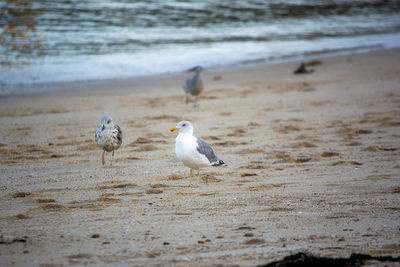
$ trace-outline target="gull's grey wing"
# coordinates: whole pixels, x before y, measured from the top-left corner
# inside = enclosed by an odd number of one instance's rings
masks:
[[[121,128],[117,125],[114,125],[114,129],[113,130],[114,134],[112,135],[116,138],[116,142],[120,145],[122,144],[122,132]]]
[[[100,125],[97,129],[95,135],[95,141],[97,142],[100,137],[101,132],[104,130],[104,126]]]
[[[197,151],[201,154],[205,155],[211,164],[215,163],[219,161],[213,150],[209,144],[205,141],[202,139],[198,138],[197,141]]]
[[[198,95],[202,92],[203,88],[203,82],[202,78],[201,73],[197,72],[190,78],[188,78],[184,87],[184,91],[193,95]]]
[[[192,86],[193,82],[194,76],[191,77],[186,80],[186,83],[184,87],[184,91],[187,93],[191,93],[193,85]]]

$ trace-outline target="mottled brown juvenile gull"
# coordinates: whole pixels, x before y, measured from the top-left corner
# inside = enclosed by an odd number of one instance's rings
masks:
[[[203,90],[203,69],[201,66],[197,66],[195,70],[195,74],[191,77],[186,80],[186,83],[184,87],[184,91],[186,94],[186,104],[188,104],[189,100],[189,94],[195,96],[195,101],[194,105],[196,106],[197,104],[197,100],[198,96]]]
[[[111,117],[107,115],[104,115],[101,120],[101,124],[98,128],[95,134],[95,139],[98,145],[103,149],[102,158],[102,163],[104,166],[105,162],[104,157],[105,151],[110,152],[112,151],[112,157],[110,165],[112,165],[112,161],[114,156],[114,151],[120,147],[122,143],[122,132],[119,126],[113,123],[113,121]]]
[[[225,164],[222,160],[218,159],[210,145],[204,140],[193,136],[193,125],[188,121],[182,121],[177,124],[177,126],[170,129],[170,132],[178,131],[179,133],[176,139],[175,150],[177,158],[186,166],[190,168],[190,182],[189,186],[193,185],[192,184],[192,170],[198,170],[197,179],[197,186],[199,185],[200,169],[209,166],[217,166]]]

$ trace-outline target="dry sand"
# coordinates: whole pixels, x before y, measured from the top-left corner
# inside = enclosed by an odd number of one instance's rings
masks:
[[[400,49],[326,58],[314,66],[314,74],[292,75],[300,62],[263,66],[249,66],[236,69],[210,70],[206,72],[206,90],[200,99],[198,109],[184,104],[183,83],[188,74],[132,80],[85,84],[63,85],[63,88],[86,87],[90,89],[28,96],[0,97],[0,159],[1,163],[0,258],[1,265],[33,266],[98,265],[122,266],[143,265],[250,265],[265,264],[301,250],[322,256],[348,257],[352,253],[395,256],[400,254]],[[174,149],[175,135],[167,130],[183,119],[192,121],[195,127],[195,135],[208,141],[227,166],[208,168],[202,172],[200,187],[189,187],[188,169],[176,160]],[[94,140],[94,133],[103,114],[110,114],[123,131],[123,146],[116,152],[114,166],[109,166],[111,154],[106,154],[106,166],[101,166],[101,152]]]

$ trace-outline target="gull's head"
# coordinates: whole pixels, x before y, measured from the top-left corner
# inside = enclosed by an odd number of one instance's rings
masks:
[[[205,70],[200,66],[196,66],[195,70],[197,73],[201,73]]]
[[[186,133],[192,135],[193,133],[193,126],[191,122],[187,121],[181,121],[175,126],[177,127],[173,127],[168,131],[173,132],[178,131],[180,133]]]
[[[111,117],[107,115],[104,115],[101,119],[101,125],[103,126],[103,130],[105,128],[109,128],[113,126],[113,122]]]

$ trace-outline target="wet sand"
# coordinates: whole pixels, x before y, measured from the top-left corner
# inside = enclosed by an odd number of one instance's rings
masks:
[[[300,251],[328,257],[347,257],[352,253],[395,256],[400,254],[400,49],[360,54],[322,58],[312,66],[314,73],[293,75],[300,62],[207,71],[204,91],[196,108],[184,104],[183,83],[189,73],[126,81],[92,84],[88,90],[75,90],[48,94],[0,97],[0,152],[1,171],[0,198],[0,261],[5,265],[26,266],[107,265],[111,266],[154,265],[233,265],[248,266],[268,263]],[[189,187],[189,170],[176,160],[174,149],[175,135],[167,130],[183,119],[193,121],[196,136],[201,137],[212,145],[216,153],[228,165],[204,169],[199,187]],[[94,133],[103,114],[110,114],[123,131],[123,146],[115,153],[114,164],[110,166],[111,153],[106,153],[106,166],[101,165],[101,150],[94,141]]]

